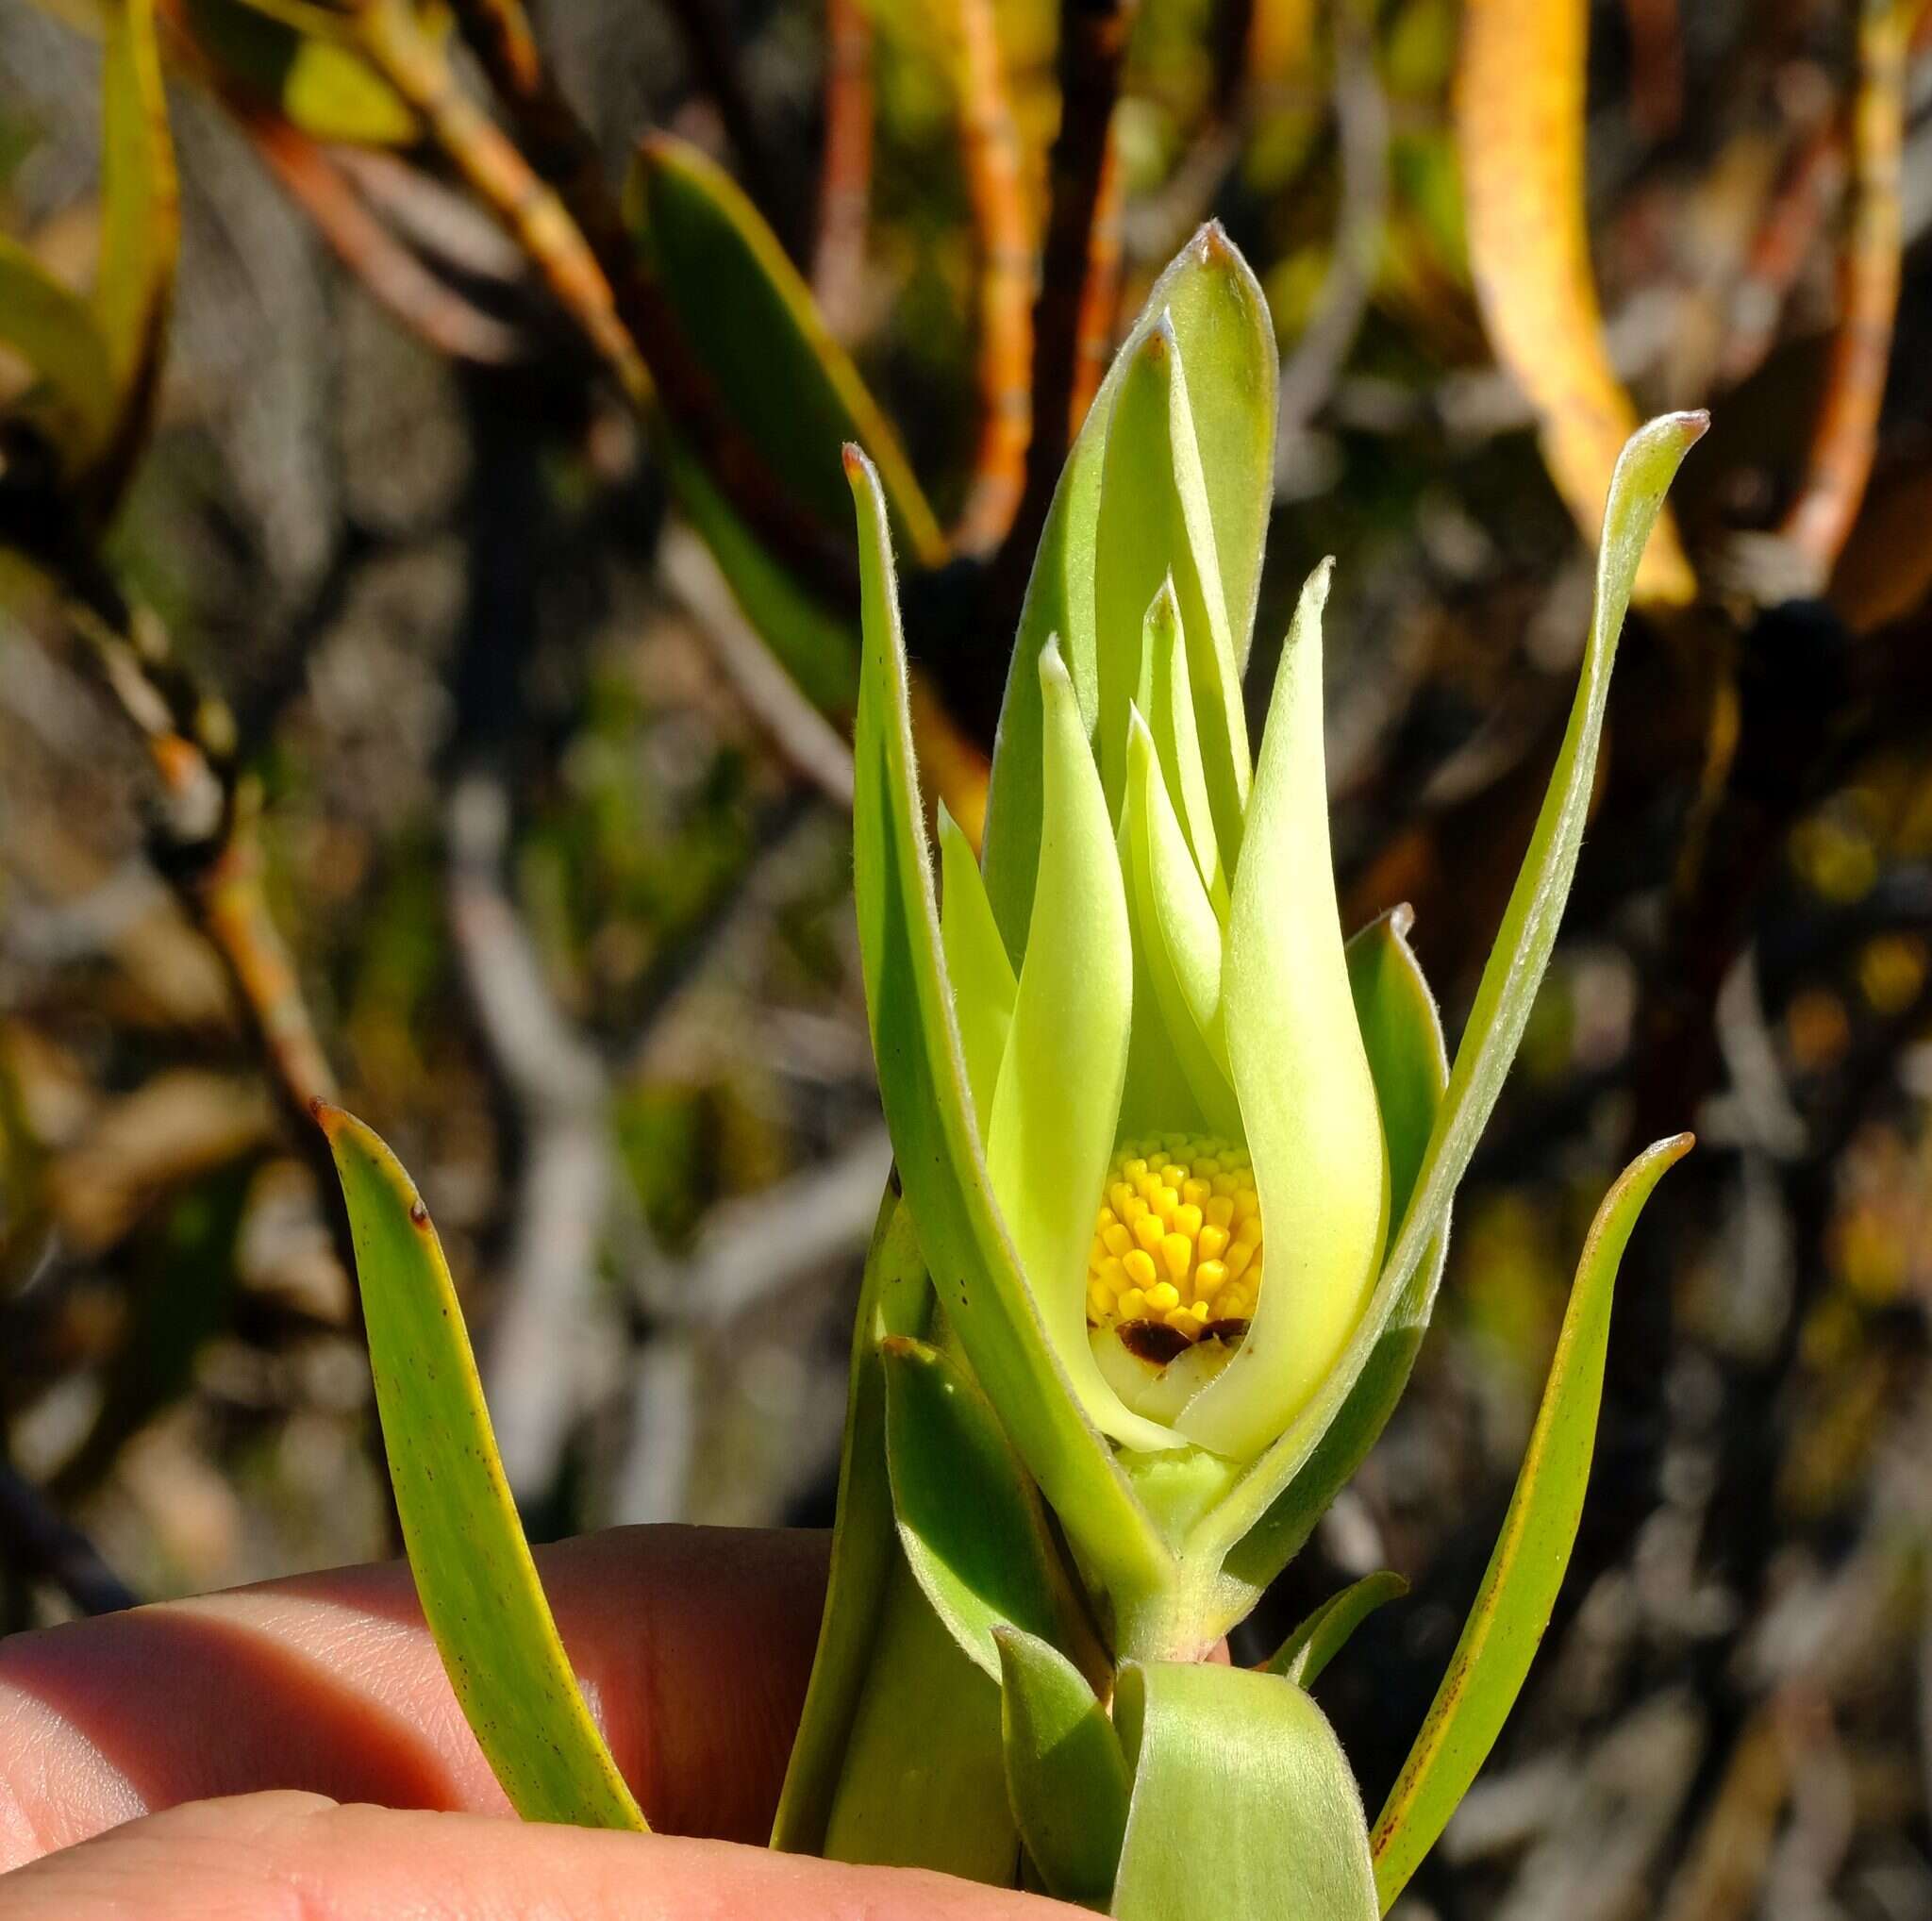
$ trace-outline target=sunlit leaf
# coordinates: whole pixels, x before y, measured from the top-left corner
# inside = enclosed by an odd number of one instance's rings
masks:
[[[1380,1424],[1371,1410],[1405,1376],[1434,1284],[1425,1276],[1441,1258],[1451,1201],[1507,1075],[1554,944],[1581,843],[1615,652],[1636,569],[1670,480],[1708,421],[1702,413],[1661,416],[1632,436],[1613,476],[1597,571],[1595,603],[1576,695],[1544,801],[1477,991],[1417,1177],[1374,1294],[1342,1356],[1302,1414],[1204,1524],[1191,1552],[1226,1554],[1257,1528],[1263,1537],[1230,1568],[1245,1583],[1298,1531],[1300,1504],[1291,1491],[1319,1455],[1329,1470],[1350,1461],[1361,1433]],[[1337,1430],[1346,1409],[1356,1440]],[[1271,1512],[1286,1495],[1290,1512]],[[1365,1380],[1368,1401],[1355,1398]]]
[[[1062,1645],[1077,1611],[1037,1494],[983,1394],[963,1368],[934,1346],[908,1337],[891,1337],[882,1345],[882,1362],[887,1384],[887,1450],[895,1513],[907,1560],[933,1609],[967,1655],[993,1679],[1001,1673],[994,1629],[1008,1625]]]
[[[1574,1545],[1592,1459],[1616,1274],[1631,1231],[1657,1181],[1690,1148],[1690,1137],[1679,1136],[1648,1148],[1614,1184],[1599,1209],[1582,1254],[1541,1403],[1508,1512],[1476,1598],[1424,1727],[1374,1826],[1375,1881],[1385,1912],[1431,1848],[1483,1764],[1517,1696],[1546,1627]]]
[[[1283,654],[1254,784],[1243,849],[1235,876],[1224,962],[1223,1002],[1227,1052],[1267,1234],[1267,1271],[1248,1334],[1217,1377],[1191,1402],[1176,1423],[1191,1440],[1232,1459],[1251,1459],[1274,1437],[1315,1390],[1347,1340],[1374,1280],[1388,1224],[1388,1173],[1374,1085],[1354,1010],[1340,923],[1328,827],[1322,710],[1322,616],[1330,571],[1324,561],[1306,585]]]
[[[1346,1760],[1322,1712],[1303,1690],[1278,1676],[1207,1663],[1124,1665],[1116,1695],[1115,1717],[1135,1779],[1110,1913],[1122,1921],[1373,1921],[1377,1910],[1361,1801]]]
[[[1267,1670],[1308,1689],[1369,1613],[1407,1593],[1409,1584],[1401,1576],[1386,1570],[1365,1577],[1331,1596],[1301,1622],[1266,1663]]]
[[[1598,538],[1610,478],[1624,443],[1637,426],[1637,413],[1609,364],[1590,257],[1584,170],[1588,0],[1466,0],[1455,111],[1472,275],[1495,351],[1536,407],[1551,476],[1587,539]],[[1696,585],[1671,516],[1665,509],[1638,574],[1637,593],[1641,603],[1682,604],[1692,598]]]
[[[985,864],[989,894],[1010,953],[1018,960],[1025,946],[1039,843],[1041,724],[1037,659],[1049,639],[1058,635],[1090,732],[1097,716],[1094,552],[1107,428],[1125,368],[1164,312],[1185,360],[1225,604],[1239,657],[1244,660],[1273,484],[1275,347],[1264,300],[1250,270],[1217,225],[1204,227],[1163,274],[1091,406],[1060,478],[1036,556],[1009,669],[988,813]]]
[[[994,1630],[1001,1661],[1003,1741],[1008,1786],[1021,1838],[1048,1893],[1064,1901],[1103,1905],[1111,1893],[1126,1822],[1131,1781],[1112,1722],[1079,1669],[1050,1644],[1010,1627]]]
[[[463,1713],[511,1803],[526,1819],[642,1831],[646,1824],[589,1712],[540,1584],[501,1464],[461,1312],[435,1231],[414,1185],[378,1136],[341,1110],[318,1104],[346,1201],[387,1459],[408,1554],[426,1620]]]
[[[1104,1378],[1090,1348],[1083,1279],[1095,1207],[1116,1143],[1116,1127],[1126,1073],[1132,994],[1132,953],[1124,884],[1101,785],[1058,650],[1050,647],[1040,659],[1046,704],[1046,776],[1038,885],[1042,904],[1020,974],[1012,1022],[987,1135],[985,1163],[1022,1273],[1036,1279],[1033,1296],[1041,1322],[1089,1417],[1104,1431],[1133,1446],[1157,1449],[1175,1444],[1172,1432],[1130,1412]]]
[[[814,1662],[774,1829],[773,1846],[787,1852],[821,1851],[885,1602],[888,1580],[899,1557],[885,1447],[885,1388],[879,1345],[890,1335],[924,1335],[930,1317],[931,1295],[909,1212],[891,1188],[884,1197],[866,1262],[852,1346],[851,1368],[827,1594]]]
[[[1069,1534],[1109,1586],[1141,1593],[1172,1579],[1173,1560],[1100,1435],[1079,1410],[991,1198],[941,956],[923,810],[912,754],[905,653],[883,499],[868,462],[855,449],[847,458],[859,521],[865,653],[856,744],[855,885],[870,1025],[884,1104],[902,1178],[936,1292],[981,1384],[998,1407],[1009,1436]]]

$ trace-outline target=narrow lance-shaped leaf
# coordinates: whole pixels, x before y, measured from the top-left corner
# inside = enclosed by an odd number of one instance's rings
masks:
[[[937,810],[941,866],[941,938],[974,1108],[984,1140],[1017,995],[1017,982],[985,893],[977,860],[964,834],[941,800]]]
[[[889,1579],[899,1558],[885,1445],[885,1388],[879,1345],[890,1335],[924,1335],[930,1317],[931,1293],[909,1211],[897,1196],[896,1180],[886,1192],[866,1261],[855,1329],[826,1600],[799,1729],[793,1742],[772,1839],[774,1849],[813,1854],[822,1850],[877,1636]]]
[[[1376,1822],[1374,1838],[1376,1883],[1385,1913],[1434,1844],[1483,1764],[1515,1701],[1550,1617],[1574,1545],[1591,1470],[1617,1270],[1635,1223],[1657,1182],[1691,1146],[1691,1137],[1683,1135],[1657,1144],[1633,1162],[1605,1196],[1586,1242],[1537,1419],[1507,1516],[1474,1606],[1423,1729]]]
[[[1266,1664],[1267,1671],[1308,1689],[1371,1612],[1408,1593],[1408,1583],[1400,1575],[1385,1570],[1364,1577],[1333,1595],[1311,1612],[1287,1638]]]
[[[1077,1667],[1050,1644],[1010,1627],[994,1630],[1001,1662],[1003,1740],[1008,1788],[1021,1836],[1048,1893],[1062,1900],[1097,1906],[1106,1903],[1112,1890],[1126,1822],[1131,1781],[1112,1722]]]
[[[1178,1060],[1203,1116],[1211,1129],[1233,1141],[1241,1138],[1241,1115],[1228,1068],[1222,1007],[1223,933],[1170,803],[1150,731],[1136,712],[1129,743],[1129,800],[1124,819],[1124,861],[1130,883],[1139,930],[1164,1030],[1161,1039]],[[1142,1010],[1140,1019],[1147,1023],[1151,1010]]]
[[[1110,1912],[1120,1921],[1374,1921],[1377,1909],[1361,1801],[1348,1763],[1324,1716],[1304,1690],[1274,1675],[1211,1664],[1158,1662],[1122,1668],[1114,1713],[1134,1774],[1132,1799]]]
[[[696,148],[674,136],[654,133],[641,143],[625,193],[625,212],[652,274],[664,292],[691,350],[732,415],[791,495],[832,529],[845,525],[846,495],[836,450],[850,440],[864,446],[881,476],[896,529],[924,565],[945,559],[944,537],[892,429],[847,354],[824,325],[808,289],[758,210],[726,173]]]
[[[882,1098],[933,1285],[980,1381],[1055,1512],[1098,1576],[1118,1590],[1155,1592],[1174,1579],[1174,1560],[1099,1433],[1082,1412],[1041,1319],[991,1198],[943,965],[910,735],[906,659],[882,497],[865,457],[854,448],[846,457],[858,512],[865,656],[856,740],[855,884],[869,1017]]]
[[[1222,1570],[1234,1599],[1230,1619],[1241,1615],[1299,1548],[1369,1451],[1401,1395],[1430,1317],[1446,1254],[1447,1221],[1392,1307],[1345,1401],[1315,1446],[1258,1523],[1231,1552]],[[1407,936],[1410,912],[1405,907],[1381,917],[1352,938],[1348,949],[1351,991],[1375,1085],[1390,1161],[1391,1216],[1399,1218],[1407,1207],[1448,1077],[1449,1066],[1439,1014]]]
[[[1214,532],[1192,415],[1188,374],[1172,320],[1163,312],[1140,342],[1122,378],[1108,425],[1094,546],[1094,616],[1101,771],[1109,809],[1117,819],[1124,788],[1127,708],[1142,689],[1144,621],[1163,591],[1172,590],[1187,648],[1202,768],[1218,845],[1231,864],[1239,848],[1251,772],[1236,657],[1214,545]]]
[[[1322,715],[1321,617],[1330,568],[1324,562],[1306,585],[1280,665],[1231,907],[1223,976],[1227,1048],[1265,1227],[1266,1269],[1249,1332],[1223,1371],[1191,1402],[1178,1424],[1191,1441],[1232,1459],[1249,1459],[1268,1444],[1307,1401],[1341,1352],[1372,1288],[1387,1226],[1388,1166],[1375,1091],[1353,1005],[1340,924],[1328,832]]]
[[[1415,1302],[1411,1285],[1441,1242],[1453,1197],[1507,1074],[1554,944],[1581,843],[1615,652],[1639,560],[1673,476],[1709,422],[1703,412],[1660,416],[1631,437],[1613,475],[1598,561],[1595,602],[1578,688],[1550,784],[1472,1009],[1409,1204],[1374,1296],[1343,1355],[1294,1423],[1202,1526],[1189,1551],[1208,1555],[1225,1554],[1257,1525],[1312,1456],[1346,1406],[1402,1302]]]
[[[931,1606],[968,1657],[994,1680],[1001,1671],[994,1630],[1008,1625],[1065,1646],[1080,1625],[1080,1604],[1072,1592],[1037,1493],[985,1396],[965,1370],[936,1347],[911,1338],[892,1337],[884,1342],[881,1358],[887,1384],[887,1448],[895,1514],[907,1561]]]
[[[525,1819],[638,1830],[646,1824],[589,1712],[551,1615],[505,1478],[455,1291],[427,1211],[396,1158],[370,1128],[340,1110],[319,1103],[317,1112],[334,1156],[350,1219],[378,1409],[397,1510],[424,1612],[464,1715],[512,1805]]]

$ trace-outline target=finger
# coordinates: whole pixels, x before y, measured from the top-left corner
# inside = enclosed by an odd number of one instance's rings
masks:
[[[149,1608],[0,1642],[0,1865],[13,1865],[140,1814],[189,1801],[269,1788],[293,1788],[394,1807],[507,1812],[507,1805],[459,1712],[421,1615],[408,1570],[400,1564],[343,1570]],[[618,1761],[656,1829],[757,1842],[766,1838],[815,1643],[824,1579],[825,1542],[819,1535],[667,1528],[622,1529],[539,1551],[538,1561],[565,1644]]]
[[[192,1805],[133,1824],[39,1862],[0,1882],[0,1921],[208,1921],[210,1916],[248,1916],[250,1921],[364,1921],[371,1915],[408,1915],[419,1921],[1061,1921],[1080,1913],[1042,1899],[908,1869],[856,1868],[716,1842],[641,1836],[330,1803],[316,1796],[278,1794]]]

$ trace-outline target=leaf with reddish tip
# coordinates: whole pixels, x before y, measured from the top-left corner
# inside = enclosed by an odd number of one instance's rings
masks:
[[[374,1131],[341,1110],[318,1101],[314,1111],[329,1143],[347,1204],[384,1445],[408,1555],[427,1623],[464,1715],[512,1805],[525,1819],[641,1831],[647,1825],[590,1713],[548,1607],[504,1475],[460,1309],[428,1211],[402,1165]]]

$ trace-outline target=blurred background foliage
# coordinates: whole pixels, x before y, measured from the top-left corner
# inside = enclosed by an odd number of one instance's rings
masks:
[[[1386,1440],[1257,1622],[1257,1636],[1374,1565],[1415,1581],[1319,1688],[1376,1800],[1441,1672],[1508,1494],[1589,1211],[1633,1144],[1692,1124],[1703,1146],[1659,1193],[1624,1269],[1592,1495],[1558,1619],[1503,1747],[1404,1909],[1447,1917],[1911,1917],[1932,1913],[1932,8],[1881,0],[571,0],[526,19],[515,0],[7,0],[0,25],[0,1595],[8,1628],[391,1549],[335,1194],[303,1108],[331,1093],[383,1130],[422,1182],[470,1303],[505,1455],[533,1534],[673,1517],[761,1524],[828,1519],[856,1271],[885,1171],[848,899],[852,550],[835,443],[855,433],[890,464],[929,783],[975,822],[1019,593],[1068,428],[1151,277],[1204,217],[1220,217],[1262,277],[1284,347],[1278,480],[1253,683],[1264,688],[1295,587],[1331,550],[1329,771],[1350,924],[1406,898],[1454,1029],[1515,867],[1568,698],[1588,610],[1590,543],[1615,445],[1640,413],[1706,404],[1716,421],[1652,547],[1613,695],[1607,763],[1562,947],[1465,1199],[1435,1338]]]

